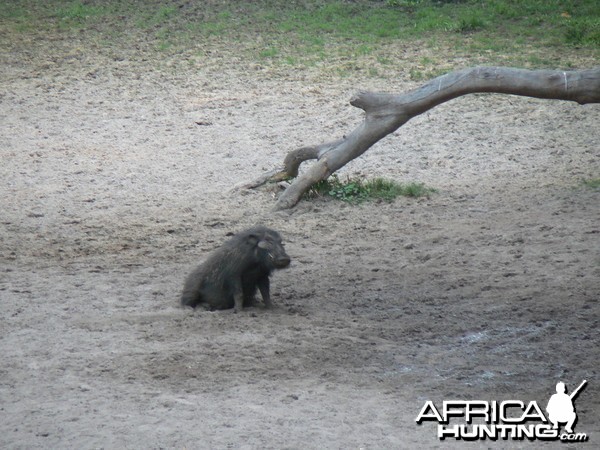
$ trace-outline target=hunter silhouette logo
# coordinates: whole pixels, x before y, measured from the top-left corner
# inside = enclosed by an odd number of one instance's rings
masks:
[[[550,399],[546,408],[549,420],[553,423],[553,429],[559,429],[559,422],[566,423],[565,431],[571,435],[573,432],[573,427],[577,419],[577,417],[573,403],[573,399],[576,397],[588,381],[584,380],[574,392],[568,396],[566,393],[566,388],[564,382],[558,382],[556,386],[556,394],[553,394]]]
[[[584,433],[574,433],[573,428],[578,419],[573,402],[588,382],[585,380],[569,395],[563,382],[556,383],[556,393],[551,396],[546,407],[546,416],[536,401],[525,402],[518,400],[494,401],[472,400],[455,400],[443,401],[440,409],[431,401],[426,401],[416,419],[417,424],[427,421],[434,421],[438,423],[437,433],[440,440],[448,438],[471,441],[481,439],[502,440],[559,440],[567,442],[585,442],[589,437]],[[564,431],[560,432],[560,424],[565,424]]]

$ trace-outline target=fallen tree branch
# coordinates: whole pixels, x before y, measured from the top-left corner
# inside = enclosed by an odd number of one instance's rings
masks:
[[[289,152],[285,159],[283,168],[264,175],[248,187],[256,187],[267,182],[296,177],[293,183],[280,196],[274,208],[278,210],[290,208],[296,205],[302,196],[313,184],[326,178],[352,160],[361,155],[379,140],[398,129],[409,120],[440,104],[464,95],[474,93],[501,93],[547,99],[574,101],[580,104],[600,103],[600,67],[581,71],[531,70],[501,67],[475,67],[449,73],[434,79],[419,88],[404,94],[395,94],[360,92],[351,99],[350,104],[365,111],[365,118],[352,133],[339,140],[311,147],[305,147]],[[312,158],[318,161],[304,173],[297,177],[300,164]]]

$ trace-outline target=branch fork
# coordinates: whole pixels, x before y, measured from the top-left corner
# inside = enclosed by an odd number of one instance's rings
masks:
[[[600,103],[600,66],[592,69],[573,71],[545,70],[531,70],[501,67],[475,67],[449,73],[431,80],[419,88],[403,94],[393,94],[366,92],[358,92],[350,101],[351,105],[364,110],[365,118],[350,134],[332,142],[300,148],[289,152],[283,162],[283,167],[266,173],[252,183],[247,184],[242,188],[252,189],[269,182],[277,182],[294,178],[293,183],[282,193],[274,206],[275,211],[294,207],[313,184],[325,179],[352,160],[366,152],[371,146],[415,117],[440,104],[461,96],[474,93],[500,93],[547,99],[574,101],[580,104]],[[306,172],[298,177],[299,165],[310,160],[317,160]]]

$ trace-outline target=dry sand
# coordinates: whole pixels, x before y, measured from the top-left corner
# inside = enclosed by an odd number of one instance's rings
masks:
[[[119,56],[81,41],[36,41],[14,44],[3,51],[0,67],[0,353],[0,448],[436,448],[450,445],[437,439],[435,423],[416,425],[414,420],[426,400],[536,400],[544,406],[560,379],[571,389],[587,378],[589,386],[577,397],[578,431],[588,433],[591,448],[600,443],[599,338],[600,250],[600,192],[580,183],[600,175],[600,106],[495,95],[469,96],[449,102],[409,122],[348,166],[343,173],[426,183],[439,191],[427,199],[353,205],[324,200],[305,201],[288,212],[269,212],[275,201],[270,190],[231,192],[233,186],[250,181],[279,164],[290,149],[340,137],[360,123],[362,113],[347,102],[359,88],[400,92],[416,86],[404,79],[338,79],[282,68],[276,70],[216,60],[199,70],[182,64],[165,64],[134,52]],[[252,308],[240,313],[194,311],[177,306],[184,276],[229,234],[258,223],[280,230],[293,261],[289,269],[275,273],[272,282],[274,309]],[[474,447],[538,447],[540,442],[472,442]]]

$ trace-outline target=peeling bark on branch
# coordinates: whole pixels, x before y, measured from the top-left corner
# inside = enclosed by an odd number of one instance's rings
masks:
[[[314,158],[318,161],[305,173],[296,179],[279,198],[274,208],[278,210],[290,208],[296,205],[302,196],[313,184],[326,178],[352,160],[361,155],[380,139],[393,132],[409,120],[440,104],[464,95],[474,93],[501,93],[547,99],[574,101],[580,104],[600,103],[600,67],[581,71],[530,70],[500,67],[474,67],[450,73],[434,79],[419,88],[404,94],[393,94],[360,92],[351,99],[350,104],[364,110],[366,115],[362,123],[350,134],[339,140],[311,147],[304,147],[291,152],[285,157],[283,169],[268,173],[247,187],[256,187],[268,181],[274,181],[289,177],[296,177],[301,163]]]

